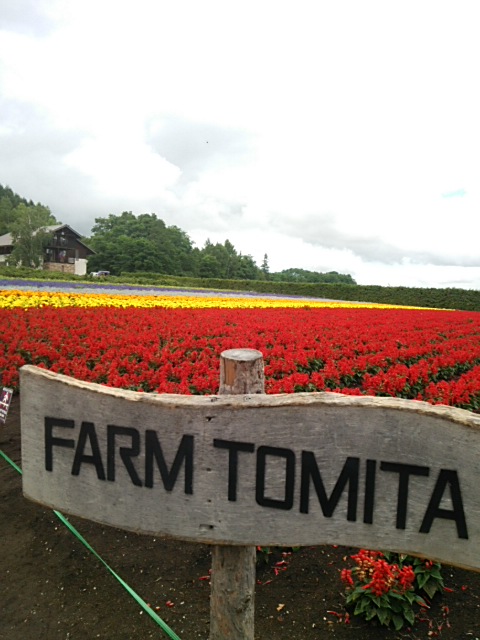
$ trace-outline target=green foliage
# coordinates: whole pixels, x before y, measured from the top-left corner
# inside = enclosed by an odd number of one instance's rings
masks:
[[[427,559],[415,557],[408,555],[386,552],[384,555],[389,562],[395,562],[401,566],[409,565],[412,566],[415,574],[415,587],[416,591],[425,593],[430,600],[438,593],[443,591],[444,587],[444,581],[441,572],[443,567],[440,563]]]
[[[41,207],[45,209],[40,203],[35,204],[31,199],[29,201],[15,193],[11,188],[0,184],[0,236],[11,231],[11,227],[15,220],[17,207],[22,204],[28,207]]]
[[[124,212],[118,216],[111,214],[106,218],[97,218],[88,243],[97,253],[89,259],[89,270],[93,271],[101,269],[109,270],[113,274],[143,272],[158,274],[212,278],[256,279],[260,272],[252,257],[239,254],[227,239],[224,244],[207,242],[202,249],[194,248],[187,234],[176,226],[168,226],[154,214],[144,214],[137,217],[131,212]]]
[[[277,282],[311,283],[327,283],[334,284],[339,283],[355,285],[356,283],[350,274],[340,274],[335,271],[324,273],[315,272],[297,268],[290,268],[285,270],[271,274],[270,279]]]
[[[14,208],[10,199],[7,195],[2,195],[4,196],[0,196],[0,235],[6,234],[9,230],[12,223],[14,219],[13,214]]]
[[[45,227],[56,224],[56,220],[52,215],[49,209],[40,205],[28,206],[22,203],[13,210],[13,221],[10,225],[10,232],[12,236],[14,244],[14,248],[8,260],[10,264],[27,266],[29,267],[38,268],[43,262],[44,251],[52,235]]]
[[[137,217],[131,212],[123,212],[120,216],[110,215],[106,218],[97,218],[96,223],[92,230],[92,236],[87,242],[97,253],[89,259],[89,271],[105,269],[116,275],[125,272],[141,271],[155,273],[174,273],[178,275],[186,275],[190,273],[194,261],[192,244],[187,235],[176,226],[167,227],[155,214],[144,214]]]
[[[0,183],[0,199],[6,197],[10,202],[13,209],[22,203],[28,206],[34,206],[34,202],[32,200],[28,200],[24,198],[13,192],[13,190],[8,186],[2,186]]]
[[[265,252],[264,257],[260,268],[261,270],[262,279],[269,280],[271,279],[270,269],[269,267],[268,256]]]
[[[431,599],[435,594],[443,589],[443,580],[439,563],[402,554],[368,551],[363,549],[351,557],[355,563],[353,568],[341,570],[341,579],[345,586],[346,605],[353,607],[353,614],[363,618],[367,621],[377,621],[383,626],[392,627],[398,631],[406,625],[414,625],[417,608],[427,606],[423,596],[425,594]]]
[[[66,272],[45,271],[23,266],[6,266],[0,265],[0,278],[20,280],[19,279],[42,281],[53,281],[76,282],[85,280],[86,277],[77,276]]]
[[[132,212],[126,211],[119,215],[110,214],[107,218],[96,218],[91,237],[87,242],[97,253],[89,259],[89,270],[94,271],[101,269],[109,270],[113,274],[142,272],[208,279],[214,279],[230,281],[267,281],[300,283],[311,282],[340,282],[353,284],[354,280],[348,275],[342,275],[335,272],[324,274],[297,269],[292,269],[276,274],[270,274],[266,253],[259,269],[252,256],[239,253],[228,239],[223,243],[213,243],[208,239],[202,249],[194,248],[187,234],[175,226],[168,226],[154,214],[146,214],[135,216]]]

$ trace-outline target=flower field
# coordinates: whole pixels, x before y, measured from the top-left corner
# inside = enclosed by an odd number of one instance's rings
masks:
[[[302,391],[333,391],[347,394],[395,396],[453,405],[480,413],[480,314],[472,312],[439,311],[346,303],[325,303],[302,300],[177,296],[139,296],[11,291],[2,291],[0,299],[0,385],[18,388],[18,369],[25,364],[33,364],[83,380],[146,392],[190,394],[215,394],[218,389],[220,352],[232,348],[253,348],[264,354],[267,393],[290,393]]]
[[[101,307],[130,308],[221,308],[357,308],[399,308],[394,305],[356,303],[352,302],[318,301],[307,299],[271,297],[237,297],[200,295],[200,291],[195,295],[128,295],[120,293],[113,295],[97,292],[86,294],[78,294],[70,292],[30,291],[7,290],[1,291],[0,308],[25,308],[51,306],[56,308],[71,307],[82,307],[86,308]]]

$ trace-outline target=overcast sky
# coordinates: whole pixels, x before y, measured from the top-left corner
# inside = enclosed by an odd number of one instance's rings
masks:
[[[151,213],[185,230],[196,245],[229,239],[240,253],[252,255],[259,266],[266,252],[272,272],[291,267],[349,273],[361,284],[480,288],[480,93],[478,86],[480,4],[475,0],[294,0],[0,0],[0,183],[29,199],[49,206],[56,218],[88,236],[96,218],[131,210],[134,214]]]

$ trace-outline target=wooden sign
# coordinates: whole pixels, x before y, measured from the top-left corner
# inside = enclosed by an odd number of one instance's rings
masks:
[[[0,391],[0,423],[5,424],[13,394],[13,390],[11,388],[3,387]]]
[[[26,497],[69,514],[134,531],[220,545],[292,546],[334,544],[411,553],[466,568],[480,569],[480,416],[458,409],[392,398],[355,397],[329,393],[254,395],[190,396],[145,394],[83,382],[28,365],[21,369],[21,410],[23,489]]]

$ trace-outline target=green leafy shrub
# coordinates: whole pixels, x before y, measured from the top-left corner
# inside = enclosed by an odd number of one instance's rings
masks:
[[[353,614],[361,617],[368,621],[377,620],[381,625],[401,630],[405,624],[414,625],[417,608],[428,606],[422,594],[426,594],[430,599],[439,591],[443,589],[443,581],[440,564],[431,561],[398,554],[370,551],[362,549],[356,554],[351,556],[355,564],[353,568],[344,568],[341,573],[341,579],[345,586],[346,606],[353,606]]]

